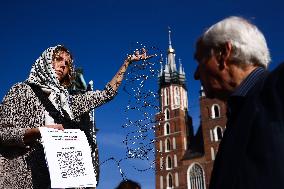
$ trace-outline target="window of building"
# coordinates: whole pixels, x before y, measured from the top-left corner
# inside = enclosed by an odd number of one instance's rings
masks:
[[[171,173],[170,172],[167,176],[167,189],[172,189],[173,187],[173,178]]]
[[[195,163],[193,165],[189,167],[187,175],[187,177],[189,189],[205,189],[205,179],[204,172],[202,168],[199,164]]]
[[[172,160],[170,156],[167,156],[166,162],[167,166],[167,169],[172,169]]]
[[[170,118],[170,114],[169,109],[165,109],[165,120],[169,120]]]
[[[165,146],[166,152],[169,152],[171,149],[171,144],[170,139],[166,139],[165,142]]]
[[[220,116],[220,106],[218,104],[214,104],[211,108],[211,118],[213,119],[221,117]]]
[[[169,123],[165,123],[164,128],[164,133],[165,135],[169,135],[170,133],[170,124]]]
[[[161,139],[159,143],[160,143],[160,152],[163,152],[163,144]]]
[[[223,133],[222,128],[220,126],[216,126],[214,129],[214,137],[215,141],[220,141],[222,139]]]
[[[218,140],[221,140],[222,138],[222,134],[223,136],[222,132],[222,128],[221,127],[217,127],[216,131],[217,129],[217,136]]]

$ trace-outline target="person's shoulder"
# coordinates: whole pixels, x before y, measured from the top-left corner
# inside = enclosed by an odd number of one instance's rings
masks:
[[[18,82],[14,84],[10,89],[8,93],[8,95],[12,93],[14,94],[16,93],[23,94],[23,92],[31,91],[31,87],[25,82]]]
[[[27,89],[32,88],[25,82],[18,82],[14,84],[11,88],[12,89]]]
[[[280,63],[278,67],[282,67],[280,68],[284,69],[284,61]]]
[[[268,73],[267,75],[269,76],[265,77],[265,80],[263,89],[264,93],[272,93],[273,95],[278,94],[284,94],[284,88],[282,87],[284,82],[284,62],[280,64],[275,68],[275,69],[270,72],[266,72]]]
[[[284,62],[280,63],[271,73],[272,74],[276,74],[280,72],[284,72]]]
[[[284,62],[281,63],[274,69],[268,74],[268,76],[267,80],[270,82],[275,83],[275,82],[277,83],[281,81],[281,82],[284,81]]]
[[[15,83],[12,87],[13,88],[25,88],[29,86],[26,82],[19,82]]]

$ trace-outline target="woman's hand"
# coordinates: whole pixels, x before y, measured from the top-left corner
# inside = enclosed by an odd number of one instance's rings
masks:
[[[125,73],[129,65],[133,62],[142,60],[146,60],[155,56],[156,55],[152,55],[148,56],[145,48],[142,48],[141,51],[141,55],[139,50],[136,50],[134,54],[132,55],[127,56],[127,57],[123,64],[116,74],[109,83],[114,91],[117,91],[119,86],[120,86],[123,79]]]
[[[139,50],[136,50],[134,54],[130,55],[127,57],[127,61],[130,63],[137,61],[144,60],[146,60],[155,56],[156,55],[151,55],[147,56],[147,50],[144,48],[141,49],[141,55]]]
[[[45,125],[44,127],[57,129],[60,130],[64,131],[64,128],[62,124],[56,124],[52,125]]]
[[[36,141],[36,140],[41,138],[41,136],[40,132],[39,127],[37,127],[35,128],[27,129],[24,135],[24,138],[23,139],[25,144],[27,145]],[[60,130],[64,130],[64,128],[62,124],[56,124],[52,125],[46,125],[42,127],[52,128]]]

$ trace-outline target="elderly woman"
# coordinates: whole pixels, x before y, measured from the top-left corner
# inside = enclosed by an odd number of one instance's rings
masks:
[[[113,98],[123,78],[124,73],[131,62],[143,59],[147,59],[145,51],[141,54],[128,57],[112,80],[107,84],[104,90],[100,91],[90,91],[83,94],[71,95],[67,92],[67,87],[71,84],[73,68],[73,61],[71,53],[63,46],[60,45],[46,49],[36,61],[32,67],[29,77],[26,81],[15,84],[4,98],[0,110],[0,184],[1,188],[38,188],[42,189],[50,187],[50,182],[49,173],[46,165],[43,148],[40,142],[41,134],[40,136],[39,127],[48,127],[62,130],[65,128],[78,128],[82,127],[79,123],[81,115],[107,102]]]

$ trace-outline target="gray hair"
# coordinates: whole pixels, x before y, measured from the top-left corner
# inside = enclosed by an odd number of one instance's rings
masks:
[[[233,51],[232,52],[231,60],[238,64],[238,63],[251,64],[255,64],[267,68],[271,60],[269,50],[264,36],[260,30],[256,26],[252,24],[248,21],[240,17],[229,17],[215,24],[208,29],[201,37],[202,42],[205,46],[214,48],[219,47],[227,42],[231,42]]]

